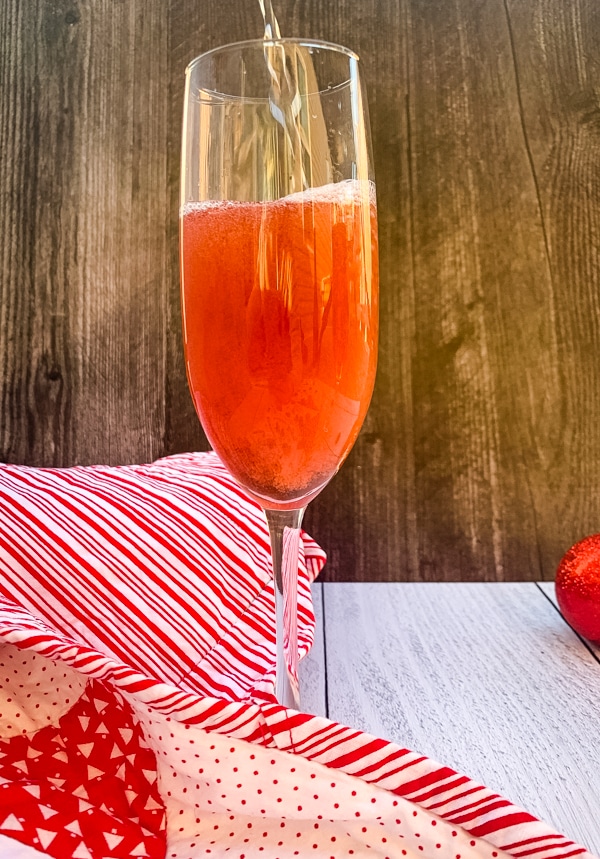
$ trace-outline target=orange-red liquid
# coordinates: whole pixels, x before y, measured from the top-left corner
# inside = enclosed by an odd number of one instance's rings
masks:
[[[269,203],[213,202],[187,205],[182,214],[181,235],[184,332],[188,378],[194,402],[209,441],[237,480],[267,507],[294,508],[311,500],[334,474],[354,443],[369,405],[375,377],[378,315],[376,213],[372,187],[368,183],[346,182]]]

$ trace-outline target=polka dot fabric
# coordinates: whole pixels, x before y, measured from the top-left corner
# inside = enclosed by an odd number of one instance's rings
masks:
[[[48,725],[56,725],[64,714],[69,710],[84,691],[86,683],[82,675],[65,665],[57,665],[32,651],[21,651],[10,645],[0,645],[0,678],[2,690],[0,721],[0,737],[4,739],[13,736],[30,733]]]
[[[5,859],[51,856],[61,859],[192,859],[199,857],[404,857],[565,859],[589,853],[488,789],[416,753],[336,723],[282,708],[273,701],[274,611],[267,528],[261,510],[240,492],[213,453],[171,457],[147,466],[53,470],[0,467],[0,855]],[[322,551],[303,533],[298,571],[298,638],[300,655],[310,647],[314,625],[309,586],[325,560]]]
[[[162,793],[167,795],[168,858],[173,859],[195,859],[199,857],[253,857],[258,855],[275,859],[297,856],[329,857],[428,857],[474,859],[494,858],[506,855],[478,837],[474,838],[459,827],[450,828],[442,819],[403,798],[342,773],[275,749],[268,750],[216,734],[209,734],[149,712],[140,713],[152,746],[163,749],[157,760]]]

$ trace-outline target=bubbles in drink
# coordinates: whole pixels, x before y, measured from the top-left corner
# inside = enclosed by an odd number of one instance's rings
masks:
[[[186,205],[182,212],[182,262],[187,369],[195,404],[210,441],[241,484],[259,496],[278,504],[312,497],[338,468],[354,442],[369,404],[375,374],[377,323],[377,242],[374,186],[369,181],[349,180],[266,202],[211,201]]]

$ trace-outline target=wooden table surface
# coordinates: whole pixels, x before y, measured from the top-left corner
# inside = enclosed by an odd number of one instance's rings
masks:
[[[359,52],[367,83],[377,183],[381,288],[381,349],[376,390],[363,432],[341,473],[310,507],[304,523],[329,554],[328,580],[551,580],[561,555],[576,540],[600,527],[600,311],[600,2],[584,0],[272,0],[284,35],[334,40]],[[180,139],[185,65],[196,55],[223,43],[262,36],[259,0],[1,0],[0,16],[0,460],[31,465],[144,462],[161,455],[206,447],[187,388],[180,325],[177,228]]]
[[[302,664],[302,708],[391,740],[460,771],[511,800],[600,856],[600,744],[597,739],[600,708],[600,650],[580,639],[563,620],[553,601],[553,585],[530,583],[326,583],[313,586],[318,630],[314,649]]]

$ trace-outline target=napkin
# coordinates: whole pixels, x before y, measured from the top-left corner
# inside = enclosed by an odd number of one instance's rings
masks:
[[[223,857],[438,857],[444,859],[515,856],[549,859],[588,855],[585,850],[490,790],[414,752],[331,721],[280,707],[273,696],[275,650],[274,601],[268,533],[262,510],[239,489],[213,453],[170,457],[142,466],[51,469],[0,466],[0,856],[8,858],[51,856],[61,859],[187,859]],[[310,584],[325,562],[324,552],[302,531],[298,567],[298,644],[300,657],[311,647],[314,629]]]

